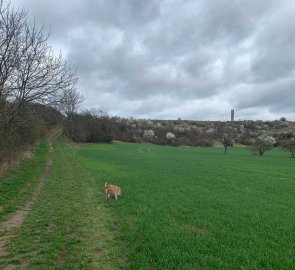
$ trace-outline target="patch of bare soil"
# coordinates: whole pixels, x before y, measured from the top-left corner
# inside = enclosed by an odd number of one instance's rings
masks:
[[[189,232],[195,234],[205,234],[209,231],[205,228],[198,227],[192,226],[187,229],[188,231]]]
[[[99,259],[102,255],[102,251],[98,250],[95,252],[95,258]]]

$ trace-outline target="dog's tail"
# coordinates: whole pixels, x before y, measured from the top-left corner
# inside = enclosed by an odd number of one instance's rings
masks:
[[[105,186],[106,188],[108,186],[106,181]]]

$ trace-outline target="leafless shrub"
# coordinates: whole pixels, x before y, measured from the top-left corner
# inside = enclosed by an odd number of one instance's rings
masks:
[[[294,138],[293,138],[289,140],[284,142],[282,145],[282,149],[290,153],[291,157],[293,157],[294,159],[295,155],[295,142]]]

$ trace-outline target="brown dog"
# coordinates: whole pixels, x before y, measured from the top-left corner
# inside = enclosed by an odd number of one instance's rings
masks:
[[[114,195],[116,200],[121,194],[121,188],[118,186],[113,185],[105,183],[105,199],[109,199],[111,195]]]

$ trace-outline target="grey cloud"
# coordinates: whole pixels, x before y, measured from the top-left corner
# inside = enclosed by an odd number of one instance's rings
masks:
[[[251,85],[244,85],[239,89],[238,94],[234,90],[232,93],[232,99],[237,98],[233,103],[237,109],[242,110],[249,108],[255,109],[260,112],[260,107],[267,108],[269,112],[274,114],[281,115],[285,112],[290,113],[294,112],[294,108],[295,98],[294,92],[295,78],[289,79],[281,79],[277,81],[273,82],[263,83]]]
[[[62,2],[58,0],[45,1],[27,0],[15,0],[14,2],[27,8],[36,18],[38,22],[46,25],[52,27],[56,36],[60,38],[68,31],[77,27],[87,27],[92,24],[105,27],[132,28],[137,27],[150,21],[156,18],[159,14],[158,5],[156,0],[144,1],[146,0],[129,0],[125,1],[111,0],[93,0],[81,1],[83,0],[73,1],[67,0]]]
[[[294,17],[295,3],[291,1],[283,5],[276,13],[271,15],[268,19],[263,22],[263,28],[257,40],[257,50],[258,52],[253,67],[256,77],[258,81],[269,81],[284,77],[291,76],[295,68],[295,56],[293,52],[295,44],[295,32]],[[278,16],[278,11],[280,16]]]
[[[124,116],[166,118],[213,119],[224,119],[232,106],[241,112],[240,118],[260,118],[257,113],[263,111],[262,118],[282,116],[285,112],[286,116],[294,117],[292,106],[295,100],[294,83],[295,59],[293,51],[295,43],[295,27],[293,21],[295,5],[292,1],[270,0],[252,0],[244,1],[220,0],[216,1],[198,0],[166,0],[160,1],[132,0],[120,1],[116,0],[60,1],[14,0],[13,3],[26,7],[31,15],[36,17],[38,23],[50,26],[52,30],[52,43],[61,45],[66,51],[65,55],[77,68],[80,76],[79,89],[87,98],[83,107],[96,106],[109,112]]]
[[[206,25],[204,28],[204,34],[211,33],[208,35],[213,35],[214,37],[219,39],[222,34],[226,39],[234,39],[235,42],[239,42],[251,34],[259,26],[259,22],[268,12],[273,10],[277,5],[279,1],[272,0],[248,1],[241,1],[222,0],[218,1],[209,1],[205,7],[205,12],[206,20],[205,18]],[[234,43],[230,44],[234,46]]]

